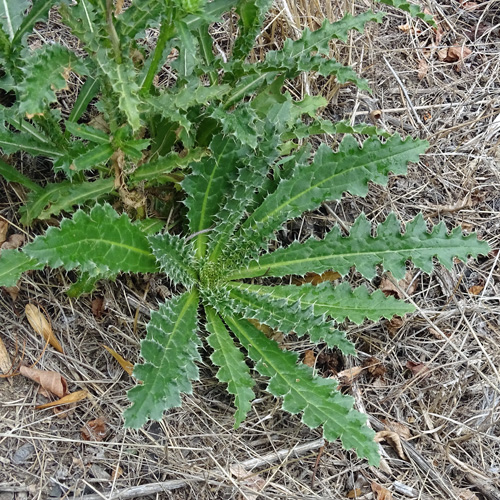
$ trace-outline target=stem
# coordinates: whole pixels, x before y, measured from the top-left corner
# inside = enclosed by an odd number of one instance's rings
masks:
[[[113,0],[106,0],[106,20],[107,24],[108,32],[114,53],[117,64],[122,64],[122,57],[120,45],[120,41],[113,23]]]
[[[162,58],[162,57],[167,41],[171,39],[175,32],[175,27],[173,23],[173,8],[170,8],[169,17],[161,24],[160,32],[151,62],[148,71],[141,88],[140,93],[141,95],[145,95],[149,93],[152,84]]]

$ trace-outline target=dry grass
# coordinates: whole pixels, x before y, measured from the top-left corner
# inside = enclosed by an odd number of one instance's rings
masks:
[[[33,408],[40,399],[34,384],[20,377],[0,381],[0,499],[27,498],[69,498],[80,495],[87,499],[113,498],[118,492],[129,491],[123,498],[137,498],[149,491],[151,498],[222,499],[253,498],[258,487],[261,499],[345,498],[354,489],[359,498],[384,498],[370,492],[373,481],[392,491],[395,498],[450,499],[500,499],[500,277],[497,251],[477,261],[457,263],[451,272],[439,266],[430,277],[417,271],[412,276],[416,289],[409,298],[419,310],[398,325],[385,322],[348,327],[360,357],[339,360],[348,367],[359,365],[369,357],[375,357],[386,370],[383,379],[362,375],[348,388],[377,431],[384,419],[404,425],[412,436],[404,443],[406,459],[401,459],[388,443],[382,443],[384,466],[376,470],[332,442],[321,449],[320,433],[302,426],[299,419],[279,411],[279,402],[260,390],[249,418],[237,431],[233,430],[231,402],[207,365],[201,367],[202,378],[181,408],[170,411],[162,421],[133,432],[122,428],[122,410],[127,406],[126,391],[134,384],[101,346],[110,346],[132,362],[138,360],[139,339],[143,338],[149,310],[172,293],[167,282],[152,279],[148,282],[123,277],[113,284],[102,284],[93,296],[72,302],[63,292],[71,277],[57,271],[36,272],[23,279],[18,299],[14,303],[6,293],[0,297],[3,322],[2,336],[11,350],[24,343],[25,362],[36,362],[44,343],[31,332],[23,313],[25,303],[43,304],[64,347],[64,357],[48,348],[38,366],[58,371],[68,379],[71,390],[86,389],[93,395],[64,419]],[[383,25],[370,25],[364,34],[352,33],[348,44],[332,43],[332,54],[371,81],[372,96],[350,87],[340,88],[331,80],[309,76],[288,84],[294,96],[321,93],[331,100],[324,114],[336,120],[369,121],[371,111],[382,111],[380,124],[389,130],[429,139],[431,147],[418,165],[411,165],[407,177],[392,177],[388,187],[372,186],[366,200],[347,195],[340,203],[326,204],[319,211],[289,225],[282,238],[321,232],[338,221],[347,228],[363,210],[372,221],[380,221],[392,210],[405,222],[422,210],[430,223],[444,220],[448,227],[460,225],[467,231],[476,231],[496,249],[500,248],[500,122],[500,2],[490,0],[469,11],[448,0],[432,5],[432,12],[445,31],[434,49],[435,32],[392,8]],[[279,0],[259,41],[263,50],[279,46],[284,36],[296,37],[304,25],[314,29],[326,17],[333,21],[343,13],[366,10],[368,3]],[[97,417],[106,418],[108,434],[104,442],[83,441],[80,428]],[[11,186],[2,185],[6,192],[0,196],[0,214],[13,221],[21,198]],[[457,44],[473,51],[458,70],[455,63],[439,60],[437,50]],[[37,31],[41,40],[71,40],[56,21]],[[20,157],[19,164],[35,178],[44,174],[44,166]],[[217,28],[218,47],[225,50],[232,25],[230,20]],[[93,316],[91,298],[104,297],[103,316]],[[313,346],[288,338],[286,346],[302,353]],[[426,370],[416,377],[407,367],[408,362],[425,364]],[[25,461],[18,462],[14,453],[23,446],[29,451]],[[419,59],[427,62],[426,74],[418,78]],[[360,282],[360,276],[353,272],[351,282]],[[380,286],[380,279],[370,283],[373,288]],[[409,24],[408,32],[397,27]]]

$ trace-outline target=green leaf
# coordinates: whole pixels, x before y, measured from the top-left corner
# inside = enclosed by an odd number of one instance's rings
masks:
[[[434,20],[432,16],[423,12],[420,6],[406,2],[405,0],[375,0],[384,4],[389,5],[410,13],[411,16],[420,18],[427,22],[432,26],[436,25]]]
[[[338,322],[348,319],[360,325],[366,318],[376,322],[382,318],[390,319],[395,315],[402,316],[407,313],[414,311],[414,306],[398,300],[391,296],[386,297],[380,289],[370,294],[366,286],[362,285],[352,290],[349,284],[345,282],[337,286],[333,286],[330,282],[324,282],[314,286],[310,284],[268,287],[243,283],[230,283],[231,288],[259,297],[263,301],[280,301],[290,307],[299,304],[302,310],[308,311],[311,307],[315,316],[329,316]]]
[[[67,270],[79,268],[83,272],[88,272],[92,274],[105,273],[132,272],[157,272],[156,260],[151,252],[147,238],[139,228],[134,226],[126,214],[118,215],[109,204],[95,205],[88,215],[82,209],[75,212],[72,219],[63,219],[60,228],[50,227],[44,236],[39,236],[31,243],[25,246],[24,250],[27,255],[54,268],[62,266]]]
[[[108,77],[112,87],[118,98],[120,109],[128,119],[128,124],[132,127],[133,133],[137,132],[141,125],[140,112],[141,101],[139,97],[139,87],[136,81],[136,72],[132,60],[124,58],[122,62],[118,64],[109,55],[107,50],[100,48],[96,55],[96,60],[100,66],[100,70]]]
[[[232,242],[231,236],[246,212],[251,211],[255,203],[255,193],[266,181],[270,166],[280,154],[278,149],[279,141],[279,121],[275,119],[276,115],[270,112],[269,120],[262,122],[259,135],[261,139],[258,144],[258,149],[246,157],[243,165],[240,161],[238,167],[237,176],[228,189],[224,204],[216,215],[217,223],[213,230],[209,235],[210,242],[209,247],[209,259],[214,262],[219,258],[224,249],[230,249]]]
[[[147,181],[149,186],[162,183],[162,175],[166,174],[177,168],[184,168],[192,163],[201,161],[208,153],[207,151],[201,148],[195,148],[188,151],[185,155],[181,157],[176,152],[172,152],[159,160],[141,165],[130,175],[128,180],[131,185],[135,185],[143,181]]]
[[[104,132],[91,126],[84,124],[77,124],[70,121],[67,121],[65,125],[67,130],[73,135],[87,140],[93,142],[97,144],[110,144],[110,137]]]
[[[87,272],[82,272],[79,276],[76,282],[70,285],[66,293],[69,297],[76,298],[82,296],[80,295],[91,293],[95,288],[97,282],[102,279],[110,280],[115,278],[116,275],[114,273],[94,274]]]
[[[17,30],[21,24],[23,19],[24,13],[30,6],[29,0],[2,0],[0,3],[0,22],[4,30],[7,34],[10,40],[12,41]]]
[[[114,180],[110,178],[106,179],[100,179],[90,182],[89,181],[77,182],[65,181],[57,183],[50,183],[39,190],[29,195],[25,206],[21,208],[20,212],[22,215],[21,222],[25,225],[30,225],[34,219],[45,220],[53,216],[59,215],[63,211],[71,212],[74,206],[79,205],[91,200],[98,200],[104,196],[112,192],[114,188]]]
[[[12,41],[13,48],[21,42],[25,34],[29,33],[37,21],[45,20],[51,7],[61,1],[59,0],[34,0],[31,8],[28,14],[25,16],[17,30]],[[19,0],[14,0],[16,10],[23,12],[19,5]],[[21,0],[24,4],[25,0]]]
[[[40,192],[43,188],[37,184],[24,175],[15,168],[8,164],[2,160],[0,160],[0,175],[8,182],[13,182],[18,183],[31,190],[36,192]]]
[[[224,134],[237,136],[239,142],[249,146],[254,150],[257,146],[259,138],[257,134],[256,125],[258,117],[254,110],[248,106],[240,106],[231,112],[223,109],[223,107],[219,106],[214,109],[210,116],[220,121],[222,125]]]
[[[10,287],[16,285],[23,272],[30,270],[36,270],[43,269],[44,265],[34,258],[32,258],[23,252],[13,249],[1,250],[0,257],[0,286],[5,286]]]
[[[30,118],[35,115],[44,113],[49,104],[57,101],[56,91],[66,89],[71,70],[84,74],[86,73],[85,67],[73,52],[58,44],[51,45],[49,44],[31,53],[26,60],[24,69],[25,79],[18,85],[20,98],[19,112]]]
[[[4,152],[4,154],[11,154],[18,151],[22,151],[30,154],[34,156],[45,156],[51,158],[56,158],[62,156],[64,152],[58,151],[56,147],[49,143],[44,143],[25,133],[16,133],[5,130],[0,130],[0,147]]]
[[[297,354],[280,350],[276,342],[268,338],[247,321],[232,317],[223,317],[226,323],[238,338],[247,351],[249,356],[254,362],[257,371],[270,379],[267,389],[274,396],[283,398],[283,409],[293,414],[303,412],[302,422],[311,428],[323,426],[323,436],[328,442],[340,438],[345,449],[354,449],[359,456],[367,458],[371,465],[378,465],[379,461],[378,447],[374,440],[374,431],[366,426],[366,416],[352,409],[354,399],[337,391],[337,381],[314,376],[312,369],[304,364],[297,364]]]
[[[192,290],[174,298],[161,305],[158,311],[153,312],[147,328],[147,338],[141,342],[141,355],[144,359],[144,364],[135,365],[133,375],[144,383],[131,389],[128,393],[128,398],[133,404],[124,411],[125,427],[139,428],[150,418],[156,420],[161,420],[164,411],[181,405],[180,393],[190,394],[192,390],[191,380],[197,380],[199,376],[195,361],[201,361],[198,351],[200,344],[196,334],[196,329],[198,298],[196,290]]]
[[[145,218],[147,219],[136,220],[134,224],[141,229],[142,232],[148,236],[152,236],[162,230],[165,226],[165,221],[160,219],[152,218]]]
[[[148,237],[149,241],[153,253],[157,259],[163,272],[176,283],[181,283],[187,288],[192,287],[196,282],[198,278],[197,274],[194,268],[193,248],[186,240],[176,235],[172,235],[168,233]]]
[[[244,59],[255,45],[255,39],[259,33],[265,14],[267,13],[272,4],[272,0],[239,0],[236,5],[236,12],[239,17],[239,24],[240,32],[238,37],[235,42],[233,49],[233,58],[238,59]]]
[[[432,260],[435,256],[446,267],[451,269],[454,256],[464,261],[469,256],[485,255],[490,251],[487,242],[478,240],[474,234],[463,236],[460,226],[448,233],[445,224],[441,223],[433,227],[431,233],[427,229],[427,225],[421,214],[407,224],[405,232],[401,234],[400,224],[394,214],[390,214],[385,221],[377,226],[376,236],[371,235],[371,225],[363,214],[357,218],[351,229],[349,236],[343,237],[339,228],[335,226],[323,240],[310,239],[303,243],[296,242],[285,248],[281,248],[272,253],[265,254],[256,261],[250,262],[247,268],[230,274],[227,279],[245,278],[262,275],[281,276],[296,274],[302,275],[310,271],[321,273],[332,268],[344,276],[353,266],[368,279],[374,278],[377,264],[382,264],[384,268],[392,273],[396,279],[403,279],[406,269],[406,261],[411,259],[415,265],[428,273],[433,269]]]
[[[197,233],[211,227],[220,205],[228,191],[231,177],[234,171],[233,165],[239,158],[241,149],[232,137],[218,135],[213,138],[210,145],[212,156],[192,165],[193,170],[192,174],[184,179],[182,186],[187,194],[185,203],[188,208],[189,227],[192,233]],[[197,256],[200,257],[204,256],[208,237],[206,233],[202,233],[196,236],[195,244]]]
[[[334,329],[332,324],[325,317],[325,313],[315,309],[311,304],[302,303],[299,296],[294,300],[285,293],[280,296],[278,292],[273,296],[273,289],[284,289],[289,287],[272,287],[256,286],[252,288],[232,283],[226,285],[230,290],[230,296],[233,300],[232,309],[243,317],[255,319],[286,334],[294,332],[300,337],[308,333],[313,343],[326,342],[329,347],[337,346],[345,354],[356,354],[353,344],[347,340],[345,333]]]
[[[96,96],[99,91],[100,87],[100,83],[99,79],[94,79],[88,76],[86,80],[81,88],[77,98],[67,122],[77,122],[85,112],[91,100]]]
[[[311,166],[298,166],[291,177],[280,183],[276,190],[266,198],[250,217],[243,224],[239,234],[244,238],[250,238],[257,243],[255,235],[264,239],[272,236],[273,231],[277,230],[283,222],[315,208],[325,201],[332,200],[339,200],[345,191],[358,196],[366,196],[369,181],[383,185],[387,183],[389,172],[396,174],[405,174],[407,162],[418,161],[419,155],[424,153],[428,145],[426,141],[415,140],[408,138],[404,141],[396,134],[382,144],[376,137],[368,138],[361,149],[353,136],[346,136],[339,147],[339,151],[334,153],[325,145],[320,145]]]
[[[160,18],[166,7],[163,1],[153,0],[143,0],[133,4],[132,8],[125,9],[117,18],[117,31],[124,43],[128,43],[137,36],[141,34],[146,28],[156,26]]]
[[[207,338],[208,344],[212,347],[214,351],[210,358],[215,365],[220,367],[216,375],[219,381],[227,384],[227,389],[229,393],[235,396],[235,405],[237,409],[235,416],[235,428],[238,428],[245,419],[255,395],[252,389],[255,383],[250,375],[249,370],[242,352],[235,344],[225,326],[220,318],[212,308],[206,307],[207,330],[210,334]]]
[[[198,56],[199,52],[197,39],[193,36],[187,24],[183,21],[177,20],[175,23],[178,39],[177,46],[179,53],[178,57],[171,64],[172,69],[177,71],[179,79],[183,82],[188,81],[189,78],[193,73],[198,64]]]
[[[106,162],[113,155],[114,151],[113,146],[108,143],[104,144],[99,144],[93,147],[86,147],[86,152],[73,158],[72,165],[73,168],[69,167],[73,172],[77,172],[89,169],[94,169],[98,165]]]

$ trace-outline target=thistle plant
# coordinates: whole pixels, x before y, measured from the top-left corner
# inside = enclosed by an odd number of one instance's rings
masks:
[[[368,12],[323,25],[313,32],[306,30],[298,41],[286,40],[281,50],[267,52],[263,61],[246,62],[270,3],[266,0],[134,2],[126,11],[115,14],[105,0],[79,0],[75,5],[59,4],[64,21],[80,39],[88,57],[83,59],[56,45],[29,54],[23,67],[25,33],[53,2],[37,2],[24,19],[10,17],[10,33],[2,16],[4,89],[16,92],[16,105],[4,109],[0,146],[8,153],[19,150],[52,158],[68,180],[41,188],[3,162],[0,171],[8,181],[24,184],[31,192],[23,213],[25,222],[71,211],[74,205],[88,203],[19,250],[3,250],[0,260],[0,285],[14,285],[24,271],[49,266],[78,271],[80,277],[73,292],[90,291],[100,278],[114,279],[120,272],[163,273],[182,291],[153,312],[141,348],[142,363],[135,365],[134,377],[141,382],[127,393],[132,405],[124,411],[125,426],[139,428],[150,419],[162,419],[165,410],[181,405],[181,396],[192,392],[192,381],[199,379],[198,363],[206,345],[220,380],[234,398],[236,428],[245,420],[254,398],[252,370],[268,378],[267,391],[282,399],[283,410],[302,415],[302,422],[312,428],[322,426],[325,440],[341,439],[343,446],[378,464],[378,451],[365,416],[353,409],[353,398],[340,392],[334,379],[324,379],[299,361],[296,353],[284,350],[255,325],[259,323],[353,355],[355,346],[338,326],[347,319],[356,323],[410,313],[414,306],[363,286],[353,289],[348,284],[280,285],[282,277],[332,269],[345,276],[353,266],[368,280],[381,270],[390,271],[396,279],[404,277],[407,261],[431,273],[434,258],[449,268],[454,259],[488,253],[488,244],[455,228],[449,233],[443,223],[429,229],[421,214],[403,228],[393,213],[374,229],[363,214],[345,235],[336,225],[321,239],[312,238],[274,249],[281,225],[327,201],[340,200],[344,192],[365,197],[370,182],[385,185],[390,174],[405,175],[408,162],[416,162],[428,146],[425,141],[386,134],[372,126],[333,123],[316,116],[327,100],[317,95],[298,101],[282,90],[285,80],[310,70],[369,91],[368,83],[347,67],[328,57],[330,39],[346,40],[349,29],[362,30],[368,21],[381,22],[384,13]],[[182,230],[174,234],[161,221],[119,213],[107,202],[118,184],[118,196],[140,184],[162,185],[181,171],[186,213]],[[214,55],[208,26],[232,6],[239,17],[239,32],[228,61]],[[88,76],[68,120],[49,104],[56,103],[55,89],[63,87],[68,68]],[[177,80],[172,88],[158,89],[151,84],[166,56],[175,47],[179,55],[171,64]],[[99,105],[110,131],[106,132],[77,121],[99,90]],[[160,27],[155,50],[147,54],[137,38],[150,26]],[[325,132],[343,137],[333,149],[323,144],[314,151],[306,139]],[[383,1],[425,18],[413,6],[399,0]],[[43,87],[33,94],[34,79],[44,74]],[[136,50],[144,51],[140,64],[133,59]]]

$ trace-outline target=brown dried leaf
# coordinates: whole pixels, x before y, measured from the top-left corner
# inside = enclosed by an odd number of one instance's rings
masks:
[[[372,481],[371,486],[372,492],[376,495],[374,500],[392,500],[392,493],[388,490],[380,485]]]
[[[31,304],[27,304],[25,308],[26,316],[32,328],[60,353],[64,353],[61,345],[55,336],[53,332],[50,324],[43,313],[35,306]]]
[[[394,316],[391,320],[387,322],[387,328],[390,334],[390,335],[394,337],[398,331],[404,324],[404,319],[399,316]]]
[[[299,286],[306,283],[310,283],[315,286],[325,281],[334,281],[342,277],[338,272],[328,270],[321,274],[319,274],[312,272],[306,273],[305,277],[299,278],[295,278],[292,283]]]
[[[370,119],[372,123],[377,124],[377,123],[382,117],[382,111],[379,109],[374,110],[370,111],[369,116]]]
[[[377,442],[386,441],[394,448],[398,455],[402,460],[406,459],[401,443],[400,436],[396,432],[390,431],[380,431],[376,433],[374,440]]]
[[[355,499],[362,496],[362,491],[360,488],[356,488],[354,489],[349,491],[347,495],[347,498],[351,499]]]
[[[88,397],[89,394],[87,390],[79,390],[81,391],[76,391],[65,396],[55,401],[50,402],[45,404],[36,406],[36,409],[40,410],[52,407],[57,407],[68,404],[73,404],[84,399]]]
[[[90,441],[103,441],[107,435],[108,431],[106,419],[102,417],[98,417],[97,419],[87,422],[81,429],[81,436],[83,440]]]
[[[468,290],[470,294],[475,295],[479,295],[482,291],[484,289],[484,285],[473,285],[475,286],[471,286]]]
[[[254,319],[248,319],[249,322],[255,327],[262,332],[269,338],[279,343],[283,342],[284,337],[282,332],[279,331],[272,328],[267,325],[261,323]]]
[[[462,8],[467,11],[473,11],[479,8],[479,4],[471,1],[472,2],[466,2],[461,5]]]
[[[50,371],[42,370],[25,366],[20,366],[20,373],[25,376],[40,384],[42,394],[46,394],[50,393],[55,395],[60,398],[64,397],[68,394],[67,385],[67,380],[58,373],[54,371]]]
[[[383,379],[387,370],[383,364],[378,359],[374,357],[370,357],[362,363],[362,367],[367,369],[368,372],[373,378],[378,379],[378,378]]]
[[[406,362],[406,367],[412,372],[413,376],[418,376],[421,378],[426,378],[430,375],[429,371],[429,367],[425,364],[424,363],[414,362],[410,360]]]
[[[21,234],[12,234],[7,240],[2,243],[1,248],[4,249],[16,249],[23,245],[25,241],[25,236]]]
[[[479,500],[479,499],[476,494],[471,491],[467,489],[460,489],[459,491],[458,498],[461,500]]]
[[[417,35],[421,33],[421,30],[407,23],[408,24],[400,25],[399,24],[398,29],[403,32],[406,33],[416,34]]]
[[[408,427],[400,422],[396,422],[382,418],[381,422],[385,425],[388,430],[395,432],[404,440],[409,440],[411,437],[411,433]]]
[[[313,350],[306,350],[304,354],[303,363],[307,365],[307,366],[314,367],[314,366],[316,362],[316,357]]]
[[[12,368],[12,362],[9,354],[1,337],[0,338],[0,374],[7,374],[11,372]]]
[[[234,464],[229,467],[231,472],[238,480],[239,478],[241,484],[245,486],[256,493],[252,493],[245,491],[245,499],[252,500],[257,500],[259,493],[266,485],[266,481],[261,477],[257,474],[249,473],[244,467],[239,464]]]
[[[469,48],[462,45],[455,45],[447,49],[447,55],[445,59],[444,58],[445,62],[453,62],[462,61],[469,56],[473,52]]]
[[[438,59],[441,61],[445,61],[447,57],[448,53],[448,48],[446,47],[439,49],[436,54],[437,54]]]
[[[122,468],[118,465],[116,465],[111,475],[111,480],[116,480],[122,476],[124,472]]]
[[[354,367],[347,369],[343,370],[337,374],[337,376],[342,385],[349,385],[361,374],[363,370],[363,366],[356,366],[358,367]]]
[[[102,314],[104,310],[104,298],[102,297],[97,297],[92,300],[91,306],[92,310],[92,314],[98,319],[101,318]]]
[[[402,280],[397,281],[397,287],[394,283],[394,279],[390,273],[383,277],[381,281],[380,288],[385,295],[387,296],[391,295],[395,297],[400,299],[404,299],[405,297],[404,293],[402,293],[403,289],[410,297],[416,290],[418,285],[417,280],[413,279],[414,275],[414,271],[408,270]]]
[[[0,221],[0,246],[6,241],[6,237],[8,229],[9,224],[6,220],[2,219]]]
[[[101,346],[106,349],[118,362],[125,372],[132,376],[133,369],[134,365],[129,361],[125,359],[119,354],[115,351],[109,347],[105,345]]]
[[[19,293],[20,290],[18,286],[13,286],[11,287],[3,287],[4,291],[8,293],[10,296],[13,302],[14,302],[17,300]]]
[[[429,66],[426,60],[424,59],[419,59],[417,76],[419,80],[422,80],[427,75]]]

